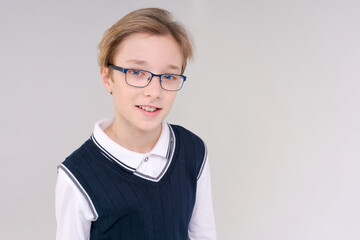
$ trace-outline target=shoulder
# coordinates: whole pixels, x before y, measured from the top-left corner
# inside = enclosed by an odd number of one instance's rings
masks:
[[[86,163],[88,152],[88,146],[90,139],[88,139],[79,147],[68,156],[65,159],[58,167],[60,169],[65,172],[68,176],[73,182],[77,183],[77,175],[81,172],[82,166],[82,165],[86,165]]]
[[[76,182],[77,180],[82,185],[86,184],[87,181],[80,181],[83,180],[91,179],[94,169],[98,169],[99,165],[99,161],[98,154],[95,143],[94,143],[91,138],[84,142],[81,146],[74,151],[67,157],[66,156],[65,160],[58,166],[67,173],[72,180]]]
[[[65,164],[65,165],[69,164],[73,164],[78,165],[76,164],[81,164],[81,162],[87,159],[86,156],[89,152],[91,148],[92,142],[91,138],[90,138],[87,140],[79,147],[68,156],[66,157],[64,162],[61,164]]]
[[[175,138],[176,144],[180,145],[180,151],[184,151],[186,156],[188,156],[187,158],[191,161],[195,159],[196,160],[192,162],[194,162],[196,166],[197,178],[199,178],[201,174],[207,159],[207,148],[205,142],[197,135],[191,131],[183,127],[178,125],[174,125],[170,124],[170,126],[173,130],[175,134]]]
[[[203,140],[197,135],[191,131],[187,129],[182,126],[178,125],[170,124],[171,128],[180,136],[178,137],[185,137],[190,138],[194,141],[204,144],[205,144]]]

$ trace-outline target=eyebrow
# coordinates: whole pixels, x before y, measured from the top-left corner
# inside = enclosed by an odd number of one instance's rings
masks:
[[[149,64],[145,61],[143,60],[131,59],[126,61],[128,63],[134,63],[141,66],[145,66]],[[174,65],[171,64],[167,66],[169,69],[174,70],[180,70],[180,68]]]
[[[148,62],[141,60],[132,59],[125,61],[129,63],[134,63],[140,65],[146,65],[147,63]]]

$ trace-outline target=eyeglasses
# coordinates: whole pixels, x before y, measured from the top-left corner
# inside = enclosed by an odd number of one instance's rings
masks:
[[[182,75],[172,74],[154,74],[150,72],[145,70],[135,69],[130,69],[124,68],[110,64],[110,65],[107,66],[115,70],[123,72],[125,75],[125,80],[128,85],[141,88],[148,86],[154,76],[160,78],[160,84],[162,88],[163,89],[169,91],[177,91],[181,89],[183,85],[183,84],[186,80],[186,76]]]

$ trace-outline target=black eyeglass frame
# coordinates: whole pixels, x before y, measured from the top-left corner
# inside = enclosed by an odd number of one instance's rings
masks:
[[[154,76],[157,77],[159,77],[160,81],[160,84],[161,88],[167,91],[180,91],[187,77],[183,75],[166,73],[164,74],[155,74],[149,71],[140,69],[127,68],[123,68],[115,65],[109,64],[107,66],[113,69],[124,73],[125,75],[125,80],[127,84],[134,87],[143,88],[149,85],[152,80]],[[148,82],[145,86],[137,86],[129,84],[126,79],[126,74],[128,70],[133,70],[146,72],[151,74],[151,76]],[[179,89],[175,90],[171,90],[167,89],[162,86],[162,76],[164,76],[165,75],[170,75],[179,76],[183,78],[182,84],[181,85]]]

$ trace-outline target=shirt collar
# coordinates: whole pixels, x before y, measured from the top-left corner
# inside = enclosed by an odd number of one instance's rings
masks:
[[[128,150],[111,139],[104,131],[107,128],[114,122],[114,118],[108,118],[100,120],[95,123],[93,134],[93,139],[96,144],[104,154],[105,154],[113,160],[124,166],[129,168],[129,170],[134,170],[138,167],[145,156],[156,155],[166,158],[169,146],[170,138],[170,132],[168,124],[164,121],[162,124],[162,130],[159,138],[153,149],[148,153],[139,153]]]

